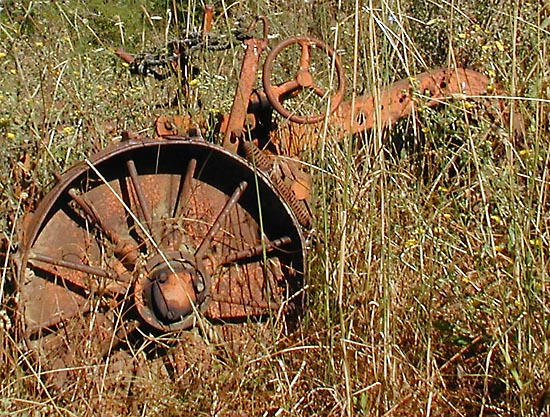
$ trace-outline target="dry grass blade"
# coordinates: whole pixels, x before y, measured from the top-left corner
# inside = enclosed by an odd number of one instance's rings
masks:
[[[120,139],[124,130],[149,127],[155,115],[183,113],[205,120],[206,140],[219,141],[213,132],[219,115],[230,109],[243,51],[236,42],[226,51],[195,51],[180,76],[160,81],[132,76],[111,52],[122,43],[129,52],[148,52],[166,47],[170,40],[201,29],[202,2],[194,0],[105,2],[98,0],[69,0],[65,2],[0,2],[0,224],[1,236],[0,313],[0,415],[110,415],[325,416],[484,415],[515,416],[546,415],[548,409],[549,341],[549,256],[550,80],[548,26],[550,11],[544,2],[449,1],[445,0],[321,1],[224,0],[217,3],[212,29],[230,38],[230,30],[247,26],[257,14],[270,16],[269,48],[290,36],[312,35],[336,49],[347,74],[348,101],[365,94],[375,96],[375,112],[380,116],[380,92],[393,82],[435,67],[469,67],[488,76],[497,95],[455,96],[439,107],[426,107],[427,91],[415,91],[413,113],[389,130],[379,123],[370,131],[340,138],[327,118],[319,133],[318,148],[306,150],[300,164],[312,172],[314,221],[310,236],[308,272],[306,311],[293,332],[274,332],[268,338],[250,323],[251,337],[240,352],[231,352],[203,342],[201,334],[184,334],[186,358],[174,358],[166,374],[143,369],[129,390],[109,393],[104,387],[110,374],[90,381],[85,367],[70,392],[54,393],[42,384],[43,370],[35,367],[16,339],[18,298],[13,255],[19,244],[18,227],[49,189],[53,175],[84,159],[93,172],[90,154]],[[141,336],[152,343],[169,346],[174,336],[154,338],[144,332]],[[318,70],[334,85],[334,60]],[[517,114],[523,116],[525,128],[520,136],[513,123]],[[158,249],[146,225],[134,218],[136,224]],[[146,347],[130,353],[134,359],[148,356]],[[102,405],[93,402],[90,393],[101,393]],[[275,123],[285,130],[285,121],[275,115]],[[168,107],[178,97],[178,107]]]

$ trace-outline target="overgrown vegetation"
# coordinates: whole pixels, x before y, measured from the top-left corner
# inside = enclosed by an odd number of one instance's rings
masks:
[[[397,416],[401,415],[526,416],[550,415],[549,190],[550,135],[547,116],[550,76],[548,49],[550,12],[545,2],[374,0],[337,2],[320,0],[216,2],[216,31],[248,23],[258,13],[270,17],[271,47],[288,36],[310,34],[338,47],[347,70],[349,95],[368,93],[433,66],[466,65],[490,76],[504,100],[453,100],[437,109],[420,108],[390,131],[378,129],[339,141],[329,135],[303,157],[310,164],[315,187],[313,228],[307,280],[307,309],[297,331],[275,339],[251,338],[248,348],[231,355],[213,346],[198,348],[184,373],[167,377],[143,373],[130,392],[112,392],[100,405],[90,400],[99,388],[86,378],[69,393],[42,392],[39,380],[25,371],[28,358],[17,342],[15,271],[12,256],[19,246],[18,226],[46,193],[55,176],[83,158],[119,139],[125,129],[149,131],[155,115],[186,111],[194,115],[227,112],[231,103],[243,51],[238,44],[226,52],[197,52],[193,63],[200,68],[185,109],[167,106],[180,89],[176,78],[160,81],[132,76],[112,52],[118,45],[134,51],[161,49],[168,39],[200,27],[201,1],[128,0],[115,2],[70,0],[62,1],[0,1],[0,219],[2,263],[0,298],[0,415],[224,415],[293,416],[332,415]],[[514,117],[502,117],[503,111],[523,116],[523,130],[513,123]]]

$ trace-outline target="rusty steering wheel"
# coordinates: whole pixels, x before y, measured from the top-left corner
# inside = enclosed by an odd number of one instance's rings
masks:
[[[310,37],[292,37],[278,44],[270,53],[266,59],[263,69],[263,86],[267,97],[273,108],[286,118],[296,123],[309,124],[321,121],[325,116],[324,112],[316,113],[312,115],[301,115],[283,106],[282,102],[287,99],[297,97],[301,91],[307,90],[326,102],[330,103],[329,113],[333,113],[342,101],[345,87],[345,78],[343,68],[337,55],[330,47],[320,40]],[[299,68],[293,79],[274,85],[272,81],[275,61],[282,51],[290,47],[296,43],[301,47],[299,62]],[[313,49],[320,50],[330,58],[329,68],[334,61],[335,72],[334,81],[327,86],[321,86],[315,81],[310,69],[315,69],[311,64]]]

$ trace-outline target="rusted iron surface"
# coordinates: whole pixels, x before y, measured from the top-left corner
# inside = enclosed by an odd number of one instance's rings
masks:
[[[227,125],[223,140],[223,146],[233,152],[237,152],[239,143],[244,132],[249,99],[252,94],[256,80],[260,57],[267,45],[268,24],[266,18],[260,18],[256,21],[261,21],[263,25],[263,33],[264,35],[262,39],[252,38],[244,41],[246,48],[241,69],[240,76],[230,113],[227,121]]]
[[[161,115],[154,122],[156,136],[160,138],[174,136],[178,136],[201,137],[203,133],[203,126],[206,122],[199,117],[192,117],[188,115],[178,115],[170,116]]]
[[[115,54],[125,62],[125,63],[130,64],[134,62],[136,58],[135,55],[129,53],[120,48],[116,48],[115,50]]]
[[[411,114],[415,106],[435,106],[451,99],[485,95],[489,82],[486,76],[466,68],[432,70],[383,88],[379,93],[344,102],[345,74],[337,54],[320,40],[302,36],[284,40],[269,53],[263,67],[263,90],[256,87],[262,52],[267,48],[268,20],[260,17],[247,31],[236,36],[246,47],[239,79],[230,113],[223,116],[217,129],[223,147],[201,141],[205,122],[187,115],[159,116],[155,122],[153,139],[126,131],[120,144],[98,153],[63,174],[25,225],[19,253],[19,281],[21,314],[26,343],[42,367],[50,372],[53,384],[60,387],[77,366],[101,364],[115,350],[141,351],[151,344],[151,336],[182,341],[181,331],[208,323],[242,322],[278,311],[292,312],[300,309],[306,247],[301,230],[313,225],[310,207],[311,182],[298,158],[302,152],[316,146],[320,127],[326,119],[336,137],[361,132],[377,126],[390,129],[398,120]],[[118,49],[116,53],[136,73],[161,79],[189,62],[189,51],[199,46],[226,47],[210,32],[214,10],[207,5],[202,30],[191,38],[171,43],[172,52],[164,57],[159,54],[134,55]],[[123,356],[117,366],[135,366],[135,357]],[[274,109],[287,120],[279,125],[271,121]],[[260,39],[250,35],[260,21],[263,31]],[[289,56],[296,58],[279,68],[280,61]],[[224,327],[222,333],[233,333],[234,328]]]
[[[416,103],[431,107],[443,104],[447,100],[454,98],[465,98],[469,96],[477,96],[486,94],[489,80],[485,75],[472,70],[460,68],[443,68],[422,73],[410,78],[399,81],[380,91],[379,99],[374,96],[357,97],[353,104],[349,101],[342,103],[337,113],[332,117],[331,122],[341,125],[345,133],[357,133],[374,127],[377,117],[382,127],[390,127],[403,117],[410,115]],[[378,107],[379,113],[375,112]]]
[[[77,366],[80,361],[101,361],[105,345],[121,343],[114,335],[129,322],[160,332],[171,332],[189,328],[199,320],[222,321],[265,315],[289,302],[289,297],[302,286],[304,262],[304,244],[300,226],[288,205],[283,201],[267,176],[257,171],[243,159],[220,147],[196,140],[174,139],[167,141],[151,139],[130,140],[90,158],[89,163],[78,165],[67,173],[44,199],[29,224],[21,253],[20,285],[24,328],[28,346],[41,357],[42,365],[49,370]],[[116,247],[121,242],[136,249],[137,255],[127,259]],[[75,341],[90,343],[91,349],[84,352],[72,351]],[[79,330],[67,339],[67,322]],[[260,211],[264,219],[271,219],[260,227]]]
[[[415,76],[410,79],[404,79],[384,88],[376,95],[356,97],[355,101],[344,101],[330,117],[329,122],[335,136],[341,136],[353,133],[358,133],[374,128],[378,122],[381,128],[390,129],[397,121],[410,115],[416,106],[425,106],[432,107],[445,104],[453,100],[461,100],[470,97],[477,98],[488,94],[489,80],[486,76],[473,70],[460,68],[452,69],[445,68],[429,71]],[[290,124],[271,132],[269,141],[280,155],[297,158],[306,150],[315,148],[323,125],[319,124],[311,126]]]
[[[203,34],[204,35],[210,32],[211,31],[212,23],[214,15],[214,6],[210,4],[206,4],[204,8],[203,26],[202,30]]]
[[[296,123],[311,124],[323,120],[327,114],[332,114],[339,106],[343,98],[345,90],[345,78],[343,68],[338,57],[333,50],[324,43],[317,39],[309,37],[294,37],[285,40],[277,45],[266,58],[263,69],[263,85],[265,93],[271,105],[284,117]],[[300,47],[299,66],[292,79],[287,80],[275,86],[272,80],[275,61],[285,49],[293,47],[295,45]],[[315,114],[307,115],[296,114],[296,109],[289,109],[282,105],[285,98],[296,96],[303,90],[313,93],[322,99],[325,106],[329,105],[328,113],[319,108]],[[329,72],[334,65],[334,79],[330,78],[328,84],[323,86],[316,79],[315,68],[312,73],[311,59],[313,49],[318,49],[330,59],[327,65]]]

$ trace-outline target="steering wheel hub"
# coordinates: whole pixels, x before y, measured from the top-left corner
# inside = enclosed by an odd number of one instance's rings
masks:
[[[343,99],[345,88],[345,81],[344,70],[336,53],[328,45],[317,39],[309,37],[293,37],[283,41],[272,50],[266,59],[263,69],[263,87],[271,106],[284,117],[296,123],[307,124],[320,122],[325,117],[327,105],[330,114],[336,110]],[[290,54],[295,59],[296,55],[292,55],[294,47],[294,54],[297,45],[299,49],[298,68],[294,74],[288,74],[287,67],[280,67],[282,74],[274,67],[278,56]],[[274,83],[274,76],[292,77],[282,82]],[[299,108],[291,109],[292,105],[283,105],[283,100],[294,99],[294,106]],[[314,59],[319,60],[319,51],[321,52],[321,65],[316,65]]]

